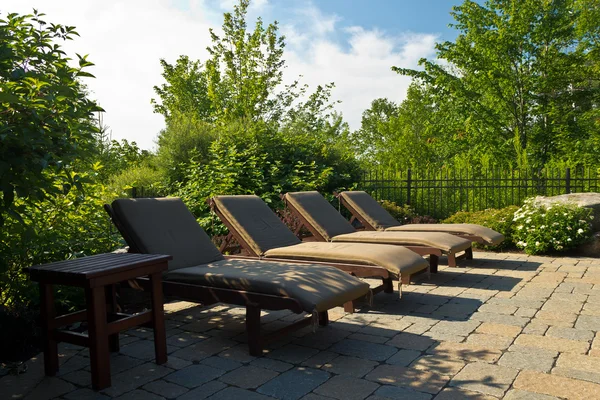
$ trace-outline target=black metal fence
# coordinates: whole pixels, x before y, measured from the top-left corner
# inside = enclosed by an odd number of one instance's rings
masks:
[[[500,208],[512,205],[521,205],[524,199],[537,195],[550,196],[578,192],[597,192],[599,187],[598,168],[587,168],[567,169],[519,170],[483,169],[447,169],[418,171],[409,169],[405,171],[394,171],[374,170],[365,172],[359,184],[359,188],[368,192],[379,201],[385,199],[401,204],[410,204],[420,215],[429,215],[439,219],[448,217],[459,211],[475,211],[491,208]]]

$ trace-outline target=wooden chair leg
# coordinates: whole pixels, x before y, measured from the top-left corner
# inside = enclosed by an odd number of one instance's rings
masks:
[[[154,339],[156,363],[160,365],[167,362],[167,351],[165,325],[164,309],[163,302],[162,277],[160,273],[150,275],[151,287],[151,293]]]
[[[465,258],[469,260],[472,260],[473,258],[473,251],[472,247],[471,247],[466,250],[465,251]]]
[[[431,254],[430,257],[430,272],[432,273],[436,273],[438,272],[439,258],[437,255]]]
[[[246,328],[248,339],[249,353],[253,356],[258,356],[262,355],[262,343],[260,333],[260,315],[261,311],[260,307],[253,305],[246,305]]]
[[[41,318],[44,334],[44,362],[45,374],[48,376],[55,376],[58,371],[59,366],[58,355],[58,348],[57,343],[53,338],[51,324],[55,317],[55,311],[53,289],[52,285],[48,284],[40,283],[41,305]]]
[[[411,276],[409,275],[405,275],[401,277],[401,284],[408,285],[410,284],[411,280]]]
[[[111,382],[107,324],[106,303],[104,287],[95,287],[97,288],[86,289],[86,294],[88,318],[88,327],[91,369],[92,385],[95,390],[100,390],[110,386]]]
[[[318,312],[319,325],[322,326],[327,326],[329,322],[328,313],[328,311]]]
[[[354,313],[355,309],[354,303],[353,301],[349,301],[349,302],[344,303],[344,311],[347,313]]]
[[[389,294],[394,292],[393,283],[393,281],[391,277],[387,278],[385,278],[383,279],[384,293],[388,293]]]
[[[105,287],[105,292],[107,303],[107,309],[112,313],[117,313],[118,309],[116,291],[116,285],[109,285]],[[118,352],[120,347],[119,344],[119,333],[116,333],[109,336],[109,350],[112,352]]]
[[[447,257],[448,259],[448,266],[451,267],[457,267],[456,258],[455,254],[453,254],[449,253]]]

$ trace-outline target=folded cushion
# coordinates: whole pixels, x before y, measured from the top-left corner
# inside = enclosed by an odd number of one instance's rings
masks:
[[[429,264],[423,257],[405,248],[381,244],[314,242],[306,242],[296,245],[272,249],[265,253],[266,258],[280,258],[315,261],[329,261],[333,262],[379,266],[385,268],[395,276],[409,275],[427,268]]]
[[[199,225],[194,217],[182,201],[178,198],[140,198],[138,199],[118,199],[112,202],[112,210],[129,238],[141,253],[173,255],[173,259],[169,263],[169,271],[212,262],[225,258],[214,245],[209,237]]]
[[[179,269],[169,272],[164,279],[169,281],[260,293],[294,298],[300,302],[306,312],[324,311],[365,295],[369,292],[369,285],[345,272],[332,267],[320,265],[298,264],[252,260],[228,259],[191,267]]]
[[[429,232],[404,232],[382,231],[363,231],[342,235],[337,236],[332,239],[333,242],[350,242],[373,243],[389,244],[411,246],[427,246],[437,248],[447,253],[455,253],[466,250],[471,247],[471,241],[447,233]]]
[[[256,254],[261,255],[269,249],[302,243],[277,216],[260,197],[253,195],[240,195],[238,196],[214,196],[213,200],[217,208],[224,216],[227,221],[234,226],[235,230],[239,233]]]
[[[442,232],[454,234],[467,234],[481,237],[488,245],[498,245],[504,240],[504,236],[502,234],[484,226],[473,224],[408,224],[405,225],[387,228],[387,231],[407,231]]]
[[[374,229],[379,230],[383,230],[390,227],[400,225],[400,223],[384,208],[372,197],[367,193],[363,191],[347,191],[340,193],[340,196]]]
[[[356,230],[319,192],[315,191],[308,191],[304,192],[291,192],[286,194],[285,197],[289,204],[293,206],[308,222],[311,226],[317,230],[326,241],[330,241],[334,236],[355,232]]]

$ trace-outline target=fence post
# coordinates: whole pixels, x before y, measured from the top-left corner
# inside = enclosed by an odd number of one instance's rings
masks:
[[[570,172],[570,168],[566,168],[565,183],[566,194],[572,193],[571,192],[571,181]]]
[[[412,179],[411,172],[411,168],[408,168],[407,175],[407,197],[406,204],[409,205],[411,204],[411,187]]]

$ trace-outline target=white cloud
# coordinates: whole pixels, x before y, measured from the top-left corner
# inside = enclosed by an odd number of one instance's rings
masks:
[[[161,115],[153,114],[150,99],[155,97],[153,86],[162,83],[159,59],[164,58],[173,63],[179,55],[185,54],[194,59],[206,60],[206,47],[210,44],[209,27],[220,31],[223,7],[231,7],[231,0],[151,0],[85,0],[4,0],[0,11],[4,14],[8,12],[30,13],[34,7],[47,14],[46,21],[75,26],[81,36],[63,45],[68,54],[89,54],[89,59],[97,65],[89,70],[97,77],[86,81],[95,98],[106,111],[104,121],[112,130],[114,139],[126,138],[135,141],[143,148],[152,149],[157,134],[165,126]],[[407,34],[400,37],[386,36],[383,32],[356,27],[344,30],[338,27],[340,16],[324,14],[311,3],[294,12],[294,22],[282,23],[282,33],[286,34],[288,46],[284,55],[288,66],[284,75],[288,83],[303,74],[303,81],[313,87],[333,81],[336,85],[334,97],[344,102],[338,107],[353,129],[359,128],[361,115],[374,98],[385,97],[397,101],[403,100],[409,80],[390,71],[392,65],[414,68],[419,58],[433,55],[434,35]],[[252,29],[256,15],[265,12],[265,24],[269,23],[276,10],[274,5],[265,0],[255,0],[249,14],[248,27]]]

